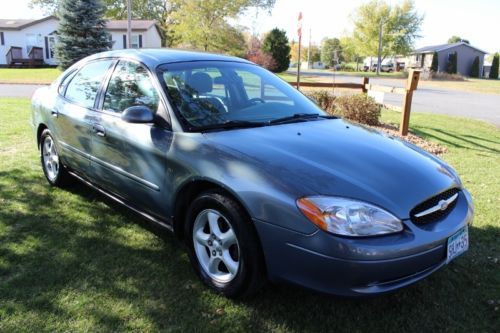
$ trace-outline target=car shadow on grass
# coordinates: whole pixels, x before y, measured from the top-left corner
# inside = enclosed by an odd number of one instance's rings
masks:
[[[208,290],[193,273],[182,245],[170,234],[153,227],[138,216],[80,183],[76,183],[66,189],[50,188],[38,173],[20,168],[0,171],[0,301],[0,331],[15,331],[21,327],[28,331],[52,330],[121,331],[127,330],[148,331],[266,331],[371,331],[490,330],[496,314],[487,303],[488,293],[494,292],[496,266],[484,253],[499,253],[494,241],[500,230],[471,228],[472,247],[469,252],[424,281],[394,294],[366,299],[347,299],[318,294],[289,285],[270,285],[253,298],[244,300],[229,300]],[[485,248],[475,245],[476,240],[488,240]]]

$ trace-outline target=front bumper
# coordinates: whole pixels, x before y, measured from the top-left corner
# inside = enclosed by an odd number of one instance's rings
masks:
[[[402,233],[384,236],[358,239],[338,237],[319,230],[308,235],[303,234],[259,220],[254,220],[264,251],[270,281],[285,281],[321,292],[346,296],[361,296],[378,294],[393,291],[419,281],[445,265],[447,253],[447,239],[456,232],[472,222],[473,210],[468,192],[461,192],[456,207],[445,219],[426,225],[418,226],[409,221],[404,221],[405,229]]]

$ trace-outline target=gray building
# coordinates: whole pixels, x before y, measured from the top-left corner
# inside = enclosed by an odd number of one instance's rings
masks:
[[[438,71],[445,72],[447,67],[449,56],[455,52],[457,52],[457,72],[465,76],[469,76],[471,72],[472,64],[477,55],[479,58],[479,65],[480,73],[483,73],[484,56],[488,53],[464,42],[457,42],[459,43],[437,45],[420,48],[412,52],[410,56],[410,67],[429,70],[431,66],[434,52],[437,52],[438,56]]]

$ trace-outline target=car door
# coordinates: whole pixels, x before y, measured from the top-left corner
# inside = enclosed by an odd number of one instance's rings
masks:
[[[153,78],[145,67],[138,63],[126,60],[120,60],[116,65],[103,95],[102,109],[99,118],[93,125],[95,130],[92,141],[92,177],[97,180],[99,185],[116,194],[126,199],[133,204],[160,217],[165,216],[165,189],[164,184],[166,168],[165,158],[172,138],[172,132],[165,126],[154,124],[129,123],[121,120],[121,113],[130,106],[146,105],[155,113],[163,107]]]
[[[54,133],[57,139],[58,145],[61,149],[60,155],[66,165],[72,169],[88,176],[90,169],[91,141],[91,124],[96,120],[94,115],[96,98],[104,78],[108,72],[113,61],[106,58],[106,60],[94,61],[86,64],[82,67],[74,72],[69,74],[62,82],[58,89],[58,96],[52,111],[52,122],[50,128]]]

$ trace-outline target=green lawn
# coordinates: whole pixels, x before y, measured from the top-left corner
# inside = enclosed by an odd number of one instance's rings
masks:
[[[0,83],[26,83],[45,84],[49,84],[59,76],[61,72],[56,68],[0,68]]]
[[[443,81],[439,80],[431,81],[419,81],[419,87],[436,87],[448,89],[465,91],[485,93],[494,94],[500,94],[500,79],[495,80],[491,79],[481,79],[469,78],[463,81]]]
[[[449,147],[449,152],[442,157],[456,167],[475,198],[476,208],[475,224],[471,229],[471,248],[469,252],[424,281],[391,295],[368,299],[344,299],[321,295],[290,286],[270,286],[254,299],[243,301],[228,300],[207,290],[194,275],[182,248],[170,235],[151,231],[142,220],[125,209],[111,203],[83,185],[77,184],[66,190],[48,187],[39,165],[39,159],[29,123],[29,101],[25,99],[0,99],[0,332],[80,331],[103,332],[128,330],[142,332],[170,331],[175,332],[240,332],[253,331],[294,332],[359,331],[382,332],[494,332],[500,326],[500,304],[490,304],[500,301],[499,239],[500,235],[500,131],[486,123],[443,116],[412,114],[411,129]],[[399,121],[399,113],[384,112],[383,117],[385,121]]]

